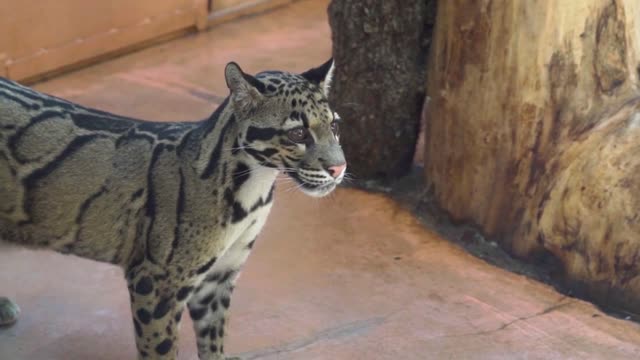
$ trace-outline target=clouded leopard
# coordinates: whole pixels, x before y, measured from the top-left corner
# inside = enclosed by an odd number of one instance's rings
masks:
[[[156,123],[124,117],[88,108],[32,90],[0,77],[0,240],[32,248],[43,248],[114,264],[123,268],[129,291],[139,359],[176,359],[178,327],[185,306],[193,319],[200,359],[225,359],[223,343],[226,316],[235,281],[270,211],[277,173],[283,172],[293,179],[306,194],[321,197],[331,192],[343,179],[347,167],[338,136],[338,115],[331,110],[327,98],[334,64],[332,60],[300,75],[272,70],[249,76],[234,62],[225,67],[225,78],[230,94],[209,119],[198,122]],[[0,322],[12,323],[17,315],[16,305],[5,298],[0,303]]]

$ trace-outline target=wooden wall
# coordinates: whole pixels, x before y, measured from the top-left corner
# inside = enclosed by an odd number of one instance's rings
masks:
[[[49,74],[93,62],[108,56],[142,46],[156,40],[176,35],[190,30],[203,29],[209,25],[226,21],[248,13],[256,12],[292,1],[288,0],[115,0],[104,1],[88,0],[0,0],[0,76],[28,82]]]
[[[211,0],[211,13],[208,18],[208,24],[213,25],[228,21],[243,15],[260,12],[275,7],[290,3],[296,0]]]

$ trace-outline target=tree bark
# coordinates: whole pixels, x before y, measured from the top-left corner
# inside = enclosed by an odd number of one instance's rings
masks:
[[[349,168],[357,180],[397,178],[407,173],[411,167],[418,131],[421,108],[424,97],[424,77],[427,53],[435,11],[434,0],[381,1],[377,0],[333,0],[328,9],[332,32],[334,57],[336,65],[336,72],[331,97],[344,121],[341,140],[349,161]]]
[[[585,285],[586,293],[602,303],[640,311],[640,181],[640,94],[638,90],[640,71],[640,2],[635,0],[531,1],[493,1],[449,0],[439,4],[428,73],[427,92],[431,102],[425,112],[425,173],[439,203],[456,220],[475,223],[487,234],[496,237],[514,254],[531,259],[550,253],[563,263],[566,276],[572,283]]]

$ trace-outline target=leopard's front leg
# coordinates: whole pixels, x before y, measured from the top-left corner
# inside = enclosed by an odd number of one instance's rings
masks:
[[[199,360],[224,360],[229,359],[224,356],[224,343],[225,327],[227,323],[228,315],[228,309],[230,305],[231,297],[237,272],[232,270],[228,270],[223,272],[212,272],[202,283],[197,289],[188,303],[189,312],[194,324],[194,330],[196,334]]]
[[[199,360],[226,360],[241,359],[237,357],[224,357],[224,339],[232,293],[241,269],[249,254],[255,239],[255,231],[250,231],[240,238],[215,264],[204,279],[195,290],[188,302],[188,307],[193,323],[197,341]]]
[[[131,303],[138,355],[138,359],[171,360],[177,359],[178,347],[178,331],[182,313],[187,299],[190,295],[193,287],[180,278],[171,276],[171,272],[163,271],[158,271],[148,264],[143,264],[127,271],[127,278]]]

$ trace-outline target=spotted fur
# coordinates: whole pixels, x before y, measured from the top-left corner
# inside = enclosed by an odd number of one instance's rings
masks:
[[[284,172],[297,182],[303,191],[313,196],[327,195],[343,178],[345,160],[337,137],[337,116],[329,107],[326,93],[333,63],[329,62],[300,75],[270,70],[254,76],[245,74],[235,62],[227,65],[224,75],[231,94],[207,120],[196,122],[155,123],[120,116],[88,108],[32,90],[5,79],[0,79],[0,238],[7,242],[33,248],[44,248],[118,265],[124,269],[130,296],[139,359],[176,359],[178,327],[185,305],[194,323],[200,359],[224,359],[225,324],[235,282],[272,206],[275,180],[278,172]]]

